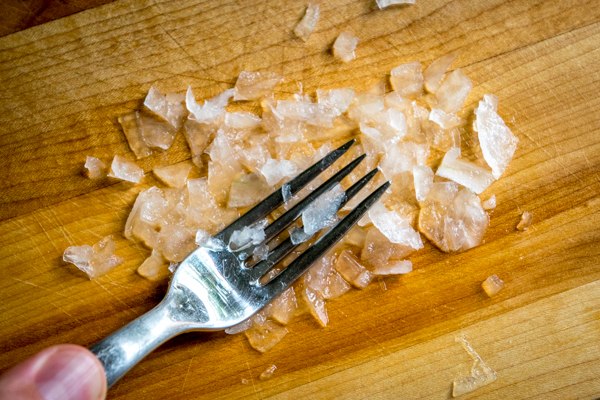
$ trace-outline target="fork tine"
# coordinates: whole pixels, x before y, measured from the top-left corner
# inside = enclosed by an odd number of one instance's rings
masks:
[[[215,237],[223,242],[228,243],[232,233],[252,224],[267,215],[281,205],[284,201],[282,187],[273,193],[242,216],[218,233]],[[353,139],[328,154],[316,163],[286,184],[289,189],[292,196],[294,195],[342,156],[357,140]]]
[[[251,267],[251,272],[252,280],[258,280],[274,266],[281,261],[292,251],[298,246],[292,243],[290,238],[288,238],[280,244],[271,252],[268,255],[265,259],[260,261]],[[363,188],[367,185],[370,180],[380,171],[376,168],[349,188],[345,193],[347,198],[340,205],[339,210]]]
[[[388,181],[382,185],[362,202],[328,232],[304,252],[285,269],[265,286],[268,291],[268,297],[273,298],[279,294],[295,281],[313,264],[340,240],[363,216],[375,202],[377,202],[391,183]]]
[[[265,229],[266,240],[269,240],[279,233],[297,219],[306,208],[315,200],[324,193],[331,189],[336,184],[342,180],[353,171],[353,169],[367,156],[363,154],[363,155],[354,160],[349,164],[320,186],[303,199],[291,209],[277,219]]]

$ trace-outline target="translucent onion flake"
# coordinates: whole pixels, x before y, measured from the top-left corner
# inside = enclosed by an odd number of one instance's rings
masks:
[[[405,274],[409,273],[413,270],[411,261],[404,260],[402,261],[390,261],[384,265],[376,266],[373,270],[373,275],[388,275]]]
[[[347,32],[342,32],[338,37],[335,42],[333,46],[333,55],[345,62],[349,62],[355,59],[355,52],[354,52],[359,40],[358,38]]]
[[[439,87],[442,79],[444,75],[453,62],[459,54],[461,52],[458,50],[451,53],[445,55],[433,61],[427,68],[423,73],[424,77],[425,88],[431,93],[435,93]]]
[[[183,119],[187,113],[185,106],[180,102],[184,99],[180,100],[173,96],[163,96],[158,89],[151,87],[145,99],[144,104],[148,109],[166,121],[177,130],[181,127]]]
[[[433,186],[434,174],[431,168],[427,166],[421,166],[417,165],[413,167],[413,172],[415,191],[417,201],[424,201],[426,198],[432,186]]]
[[[304,16],[294,30],[295,35],[304,41],[307,41],[315,28],[320,15],[319,5],[316,3],[309,3]]]
[[[270,379],[273,375],[277,368],[274,364],[272,365],[260,374],[259,379],[264,380]]]
[[[340,114],[346,111],[350,105],[354,97],[354,89],[350,88],[343,88],[341,89],[335,89],[327,90],[317,89],[318,103],[334,109],[338,110]]]
[[[400,4],[415,4],[415,0],[376,0],[377,3],[380,9],[382,9],[391,5]]]
[[[497,203],[496,202],[496,197],[497,196],[493,195],[487,200],[482,203],[484,210],[491,210],[495,208],[496,208]]]
[[[184,187],[187,181],[187,178],[192,168],[191,164],[185,163],[180,163],[178,164],[158,167],[153,170],[153,174],[162,182],[168,186],[180,189]]]
[[[495,296],[498,292],[504,288],[505,284],[496,274],[490,276],[483,282],[482,286],[487,295],[491,297]]]
[[[96,179],[102,177],[104,169],[107,167],[102,161],[95,157],[86,156],[86,162],[84,166],[88,171],[88,177],[91,179]]]
[[[159,280],[162,278],[167,276],[169,271],[167,262],[162,256],[161,252],[153,249],[151,256],[146,259],[140,266],[137,270],[137,273],[147,279],[153,281]]]
[[[256,100],[269,95],[273,92],[274,87],[279,83],[283,81],[283,77],[277,73],[271,72],[252,72],[242,71],[239,76],[235,86],[234,101],[245,100]]]
[[[311,203],[302,213],[302,219],[304,226],[304,232],[308,235],[312,236],[313,234],[326,227],[333,225],[337,219],[337,213],[342,201],[345,199],[345,193],[340,184],[336,184],[334,187]]]
[[[134,163],[118,155],[116,155],[113,160],[109,171],[108,176],[111,177],[131,182],[138,183],[140,182],[144,175],[144,171]]]
[[[451,182],[434,183],[425,201],[420,203],[421,207],[418,220],[420,231],[424,234],[438,247],[445,252],[469,249],[478,245],[481,241],[489,223],[489,217],[482,207],[480,199],[468,188],[459,188],[458,184]]]
[[[381,202],[377,202],[369,211],[368,214],[375,227],[376,227],[393,243],[409,246],[417,250],[423,248],[423,243],[419,233],[414,230],[411,225],[411,220],[405,218],[394,211],[389,211]]]
[[[209,100],[205,101],[204,105],[200,106],[196,101],[194,95],[190,86],[189,85],[186,95],[186,107],[191,114],[188,118],[197,122],[211,124],[216,118],[225,113],[225,107],[228,103],[229,99],[233,97],[236,91],[235,89],[229,89]]]
[[[97,278],[117,266],[123,263],[124,259],[114,254],[116,247],[115,243],[110,236],[104,238],[92,246],[87,245],[67,247],[63,255],[63,260],[73,264],[88,275],[92,279]]]
[[[517,226],[517,229],[521,231],[527,230],[531,225],[532,223],[533,216],[532,212],[524,211],[521,217],[521,220]]]
[[[401,65],[391,70],[391,75],[390,82],[395,92],[402,96],[416,96],[422,94],[423,90],[423,82],[422,67],[420,62],[413,62],[411,63]]]
[[[436,107],[448,113],[455,113],[461,110],[462,107],[472,88],[472,84],[471,81],[461,69],[456,69],[447,75],[436,92],[437,103]]]
[[[491,172],[470,162],[458,159],[460,152],[460,148],[451,148],[446,154],[443,159],[442,163],[436,172],[436,175],[452,180],[474,191],[475,193],[480,194],[495,181],[494,177]]]
[[[479,106],[475,111],[476,119],[474,123],[474,129],[478,132],[478,136],[483,155],[485,160],[492,169],[495,178],[499,179],[513,157],[519,141],[496,112],[497,104],[497,97],[492,95],[485,95],[483,101],[479,101]]]
[[[494,382],[497,380],[497,373],[487,366],[483,361],[479,355],[475,352],[466,339],[462,338],[456,338],[456,342],[460,343],[473,360],[473,364],[469,376],[455,378],[453,384],[453,389],[452,393],[453,397],[457,397],[475,390],[479,388]]]

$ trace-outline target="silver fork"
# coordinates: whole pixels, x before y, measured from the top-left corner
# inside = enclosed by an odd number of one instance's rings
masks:
[[[212,246],[203,246],[194,251],[179,265],[172,278],[165,299],[153,309],[91,347],[91,351],[96,355],[104,367],[109,387],[153,350],[168,340],[184,332],[221,330],[239,324],[253,315],[281,293],[302,275],[306,270],[339,241],[383,194],[390,184],[386,182],[371,194],[275,277],[267,283],[260,283],[262,277],[297,246],[288,238],[269,253],[265,259],[249,267],[245,260],[252,254],[252,247],[240,252],[233,252],[226,245],[234,232],[259,221],[285,202],[283,189],[279,189],[212,238]],[[267,243],[296,220],[313,201],[347,176],[365,158],[364,154],[350,163],[271,224],[265,228],[266,239],[263,243]],[[287,184],[286,190],[293,196],[338,159],[353,145],[353,139],[326,156]],[[363,188],[378,173],[376,168],[345,191],[345,199],[340,208]],[[215,246],[215,242],[223,246]]]

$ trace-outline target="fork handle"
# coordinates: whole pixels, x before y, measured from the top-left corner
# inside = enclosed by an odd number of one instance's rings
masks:
[[[152,351],[171,338],[183,332],[185,328],[170,318],[169,306],[167,301],[163,301],[153,309],[102,340],[93,345],[90,349],[100,361],[104,368],[108,386],[110,387],[136,364]]]

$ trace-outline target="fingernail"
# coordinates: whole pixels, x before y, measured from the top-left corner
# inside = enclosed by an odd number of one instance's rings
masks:
[[[35,382],[39,392],[45,400],[98,400],[103,398],[105,388],[104,379],[104,373],[100,364],[87,349],[69,346],[59,349],[47,358],[43,365],[39,368],[35,378]]]

